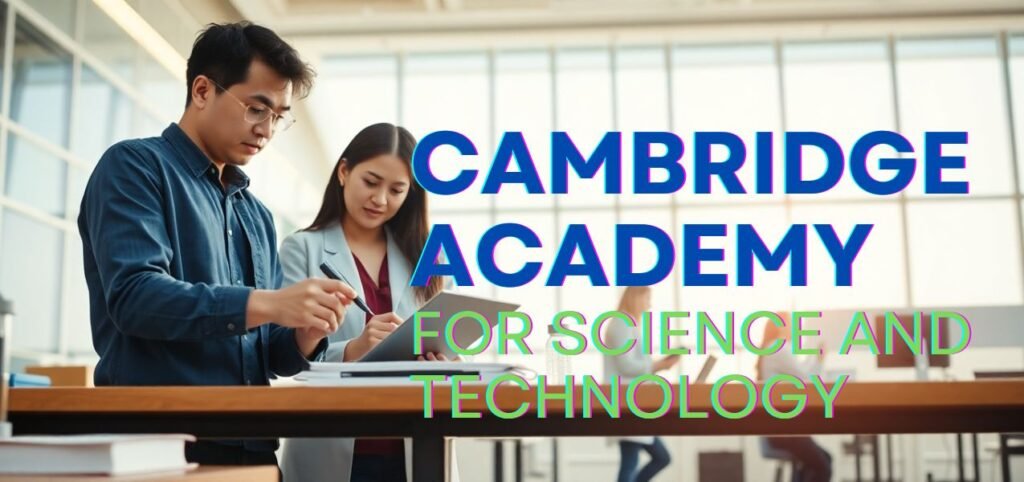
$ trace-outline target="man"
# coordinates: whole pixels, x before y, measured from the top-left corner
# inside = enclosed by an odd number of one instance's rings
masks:
[[[109,148],[98,163],[87,185],[78,222],[84,250],[86,276],[90,297],[93,344],[100,356],[95,375],[97,385],[268,385],[270,377],[295,375],[326,349],[326,335],[335,331],[356,292],[341,282],[314,278],[283,289],[273,220],[268,210],[247,190],[250,181],[241,170],[273,137],[293,123],[289,111],[294,91],[300,96],[307,94],[314,74],[293,49],[269,29],[244,22],[210,26],[196,39],[187,67],[188,95],[184,115],[157,137],[124,141]],[[186,458],[201,464],[276,464],[277,440],[201,441],[186,446]]]

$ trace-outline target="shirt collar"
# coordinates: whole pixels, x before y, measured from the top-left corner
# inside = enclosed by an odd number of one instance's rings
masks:
[[[241,169],[236,166],[230,165],[225,165],[223,174],[222,175],[227,193],[232,194],[238,191],[243,190],[248,188],[250,183],[250,179]]]
[[[215,165],[180,127],[177,123],[172,123],[163,131],[162,136],[176,149],[188,168],[196,178],[213,169],[216,169]],[[239,167],[231,165],[225,165],[223,175],[226,185],[229,191],[245,189],[249,187],[250,179]]]

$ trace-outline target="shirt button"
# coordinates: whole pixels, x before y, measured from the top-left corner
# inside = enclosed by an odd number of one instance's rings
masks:
[[[233,323],[228,323],[226,326],[227,329],[231,331],[235,330],[236,325]]]
[[[246,379],[246,385],[250,385],[251,387],[252,383],[250,379]]]
[[[233,233],[232,229],[228,229],[227,232],[228,236],[231,236]]]
[[[237,281],[236,279],[236,284],[239,285],[243,285],[242,280],[238,279]]]

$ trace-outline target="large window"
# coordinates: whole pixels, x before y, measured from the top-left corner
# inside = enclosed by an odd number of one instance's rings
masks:
[[[846,182],[827,194],[816,196],[755,195],[730,196],[716,180],[709,195],[694,195],[692,182],[674,196],[604,195],[604,174],[585,181],[570,174],[570,195],[526,195],[520,186],[506,187],[498,197],[472,193],[430,197],[433,223],[452,223],[473,266],[477,241],[485,228],[504,221],[528,224],[540,237],[544,247],[533,251],[511,242],[500,245],[498,265],[510,269],[523,260],[550,264],[569,223],[587,224],[612,282],[615,223],[657,224],[681,244],[681,224],[702,222],[755,224],[767,242],[776,242],[791,223],[832,222],[842,235],[858,222],[876,224],[855,265],[853,288],[835,288],[830,260],[820,245],[811,244],[808,287],[790,288],[788,270],[755,273],[755,288],[702,288],[682,286],[678,250],[675,271],[655,287],[655,309],[712,310],[762,308],[831,309],[1024,305],[1023,200],[1024,98],[1024,35],[986,31],[958,37],[901,37],[898,32],[879,32],[877,36],[823,41],[781,39],[738,43],[593,44],[548,42],[548,47],[477,49],[468,44],[449,51],[379,51],[324,58],[309,108],[327,153],[333,160],[359,129],[376,122],[399,122],[418,136],[445,128],[467,133],[480,153],[475,159],[438,151],[435,170],[443,177],[468,164],[486,173],[503,132],[523,132],[545,187],[550,189],[550,131],[568,131],[584,156],[590,154],[606,131],[623,131],[624,191],[631,190],[632,131],[671,130],[687,144],[683,166],[692,164],[693,132],[716,130],[738,133],[752,152],[755,131],[775,132],[774,157],[780,159],[782,131],[825,130],[846,147],[868,129],[897,129],[918,144],[927,130],[969,130],[970,145],[944,153],[968,156],[968,169],[954,176],[971,181],[970,196],[924,197],[918,180],[902,195],[870,196]],[[82,193],[92,167],[107,146],[124,138],[156,134],[180,113],[185,99],[179,76],[167,71],[92,2],[24,0],[12,6],[0,1],[0,73],[0,206],[0,291],[18,303],[19,351],[91,356],[79,241],[74,223]],[[616,306],[620,291],[573,279],[557,290],[546,287],[547,270],[522,288],[493,288],[474,269],[475,293],[521,302],[540,328],[559,310],[577,309],[591,316]],[[252,166],[251,177],[290,187],[259,194],[272,207],[317,204],[323,186],[310,186],[299,173],[264,164]],[[726,249],[726,260],[703,264],[710,273],[735,271],[731,237],[707,245]],[[639,270],[654,263],[656,252],[638,242],[634,263]],[[309,221],[304,217],[278,216],[282,234]],[[753,185],[753,165],[749,161],[739,172],[746,186]],[[807,177],[824,164],[809,151]],[[547,334],[538,329],[530,339],[537,348]],[[47,259],[29,273],[26,259]],[[781,190],[782,175],[774,176],[776,190]],[[878,148],[875,159],[892,154]]]
[[[682,286],[679,269],[655,287],[655,309],[744,310],[753,308],[834,310],[958,306],[1022,305],[1022,275],[1020,186],[1024,178],[1015,165],[1013,143],[1024,144],[1024,39],[1009,34],[1004,57],[1002,33],[951,38],[863,38],[822,41],[803,40],[756,43],[552,47],[546,50],[492,50],[479,52],[376,54],[372,58],[334,57],[325,61],[331,85],[357,86],[370,81],[383,91],[386,110],[419,135],[450,128],[471,135],[484,160],[440,159],[439,170],[467,164],[484,170],[503,132],[523,131],[547,188],[550,131],[569,131],[582,153],[589,154],[606,131],[623,131],[624,191],[631,186],[632,131],[672,130],[690,147],[695,130],[737,132],[752,152],[755,131],[775,132],[774,157],[781,158],[781,132],[811,130],[828,132],[848,150],[858,137],[872,130],[899,130],[920,146],[926,130],[969,131],[970,146],[945,150],[946,155],[967,155],[968,169],[947,179],[969,179],[972,191],[968,196],[925,197],[919,179],[901,195],[869,196],[848,181],[820,196],[752,195],[731,197],[716,180],[709,195],[694,195],[691,182],[675,196],[604,195],[603,174],[591,180],[572,179],[570,196],[527,196],[518,185],[504,189],[498,197],[475,194],[434,198],[432,222],[453,224],[467,256],[473,256],[482,225],[510,222],[526,223],[540,235],[545,248],[531,251],[511,241],[497,250],[498,264],[510,270],[526,260],[550,263],[568,223],[587,223],[607,271],[614,268],[612,227],[617,223],[643,222],[660,226],[679,244],[682,223],[753,223],[767,242],[777,242],[791,223],[832,223],[843,237],[858,223],[876,224],[855,265],[853,287],[835,287],[832,260],[819,244],[810,243],[808,287],[790,288],[788,266],[779,272],[755,272],[755,288],[703,288]],[[586,280],[571,280],[558,290],[544,287],[544,273],[526,287],[493,290],[498,297],[521,302],[541,328],[557,310],[574,309],[592,315],[616,306],[619,289],[591,287]],[[704,264],[706,270],[735,275],[734,238],[725,238],[706,245],[726,249],[726,260]],[[346,102],[322,107],[337,112],[356,109],[354,118],[368,101],[349,93]],[[634,261],[638,269],[653,264],[656,252],[639,244]],[[805,178],[824,169],[824,158],[808,151]],[[739,170],[745,185],[753,186],[752,161]],[[896,153],[876,148],[870,161]],[[354,132],[363,122],[347,123],[344,130]],[[776,192],[782,189],[782,174],[774,176]],[[692,152],[685,152],[683,166],[692,164]],[[534,333],[534,343],[539,347],[545,333]],[[749,372],[741,359],[735,370]]]
[[[15,303],[16,311],[12,352],[17,360],[38,360],[53,356],[94,358],[89,328],[88,301],[84,279],[81,248],[75,223],[83,190],[93,166],[107,146],[136,134],[131,127],[147,117],[169,120],[167,113],[160,112],[131,85],[143,77],[138,66],[156,62],[92,2],[32,0],[12,6],[0,1],[0,27],[4,32],[0,45],[10,41],[9,56],[9,89],[3,93],[0,164],[0,292]],[[165,71],[161,78],[174,77]]]
[[[15,302],[16,312],[12,352],[17,362],[95,358],[91,340],[88,293],[84,278],[81,243],[76,224],[81,198],[94,165],[109,146],[126,138],[155,136],[180,116],[185,102],[184,72],[171,72],[136,41],[94,1],[23,0],[12,5],[0,0],[0,57],[0,85],[5,85],[0,116],[0,293]],[[269,151],[248,170],[261,199],[275,214],[280,234],[290,233],[306,220],[294,206],[311,206],[319,200],[321,186],[313,186],[290,159]],[[134,5],[160,22],[175,23],[174,12],[160,12],[159,2],[142,2]],[[178,24],[179,35],[171,40],[188,48],[201,25]]]

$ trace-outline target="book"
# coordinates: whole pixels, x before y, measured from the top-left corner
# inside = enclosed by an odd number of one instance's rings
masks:
[[[101,434],[96,435],[38,436],[20,436],[0,438],[0,474],[90,474],[125,475],[189,470],[196,467],[185,460],[185,441],[196,441],[194,436],[184,434],[116,435]]]
[[[15,388],[30,387],[48,387],[52,385],[51,380],[48,376],[28,374],[12,373],[9,378],[9,387]]]

